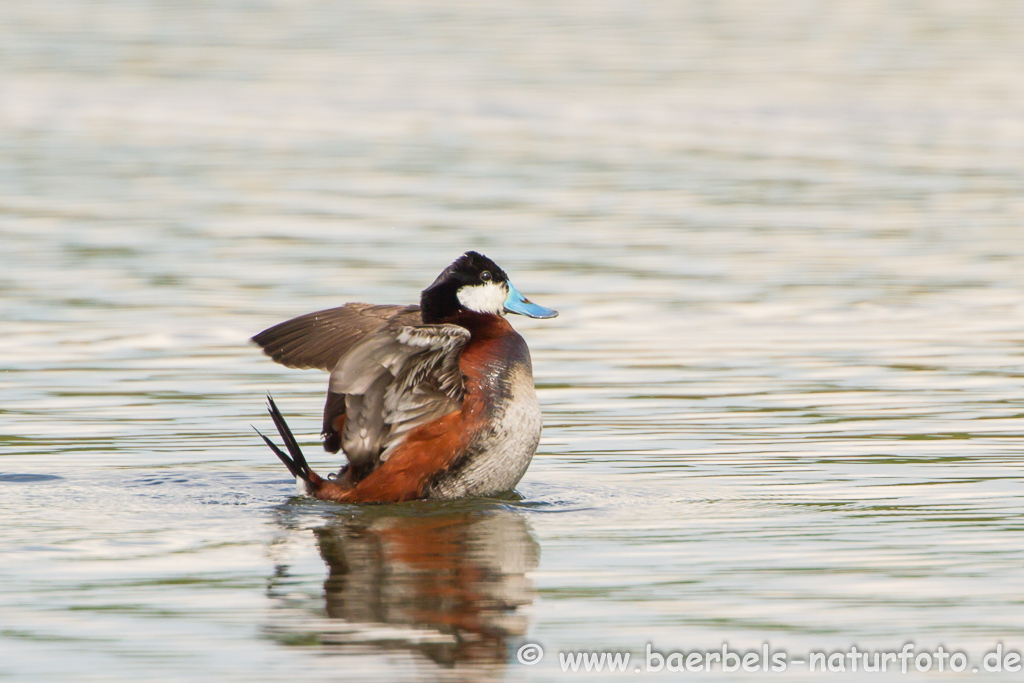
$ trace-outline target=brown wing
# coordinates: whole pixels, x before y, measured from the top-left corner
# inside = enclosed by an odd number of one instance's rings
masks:
[[[254,336],[252,340],[277,362],[292,368],[315,368],[331,372],[342,356],[368,336],[378,333],[389,324],[410,325],[422,324],[419,306],[375,305],[360,303],[351,303],[343,306],[307,314],[278,324]]]
[[[463,349],[470,337],[470,332],[462,326],[447,324],[421,326],[393,326],[368,338],[343,357],[331,375],[329,397],[344,397],[344,422],[334,425],[340,432],[338,440],[353,468],[361,473],[371,470],[389,455],[389,448],[397,445],[406,434],[418,426],[458,409],[463,400],[464,386],[459,361]]]

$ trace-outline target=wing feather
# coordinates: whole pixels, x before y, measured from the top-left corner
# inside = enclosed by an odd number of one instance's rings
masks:
[[[458,325],[393,325],[364,339],[340,360],[331,375],[330,389],[332,393],[345,395],[347,417],[341,441],[342,447],[351,462],[359,466],[387,458],[391,449],[412,429],[458,409],[463,399],[464,385],[459,363],[461,352],[470,337],[469,331]]]
[[[293,368],[315,368],[331,371],[342,357],[367,337],[377,333],[391,325],[416,325],[421,323],[419,306],[375,305],[360,303],[351,303],[343,306],[307,314],[278,324],[254,336],[252,340],[277,362]]]

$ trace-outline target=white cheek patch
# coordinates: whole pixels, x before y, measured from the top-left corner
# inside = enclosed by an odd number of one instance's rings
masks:
[[[458,290],[457,297],[464,308],[477,312],[504,315],[504,303],[508,295],[506,288],[502,285],[492,281],[480,285],[464,286]]]

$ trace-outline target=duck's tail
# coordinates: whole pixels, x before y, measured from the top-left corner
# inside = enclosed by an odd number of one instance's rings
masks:
[[[308,494],[312,494],[322,480],[320,476],[311,470],[292,432],[272,397],[268,393],[268,410],[280,435],[283,440],[288,452],[286,453],[267,437],[257,430],[255,430],[264,441],[279,458]]]

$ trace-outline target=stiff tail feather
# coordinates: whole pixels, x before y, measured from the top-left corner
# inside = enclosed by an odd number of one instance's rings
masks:
[[[284,452],[270,439],[254,428],[257,433],[284,464],[293,476],[305,483],[307,492],[311,492],[315,487],[315,482],[321,479],[310,468],[292,432],[274,401],[268,393],[268,410],[280,435],[289,453]]]

